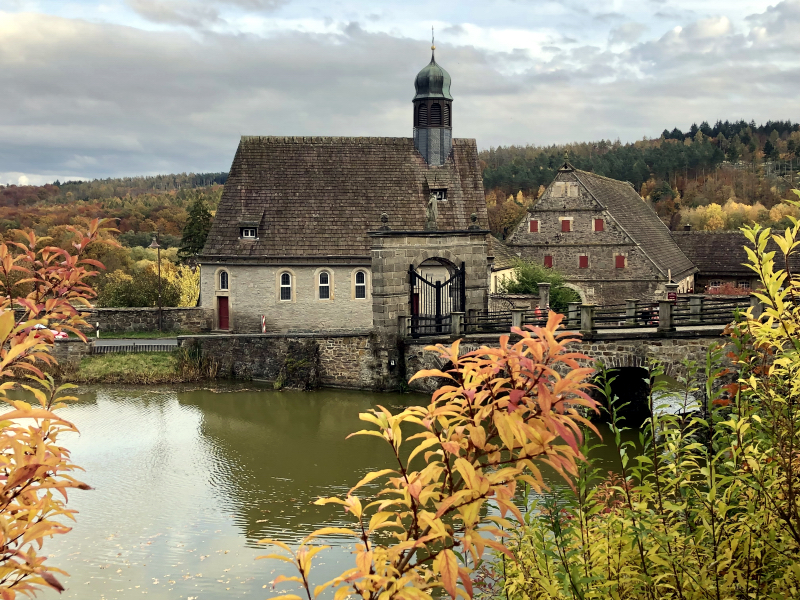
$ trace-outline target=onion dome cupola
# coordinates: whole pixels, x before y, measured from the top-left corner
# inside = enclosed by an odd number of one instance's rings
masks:
[[[452,151],[452,97],[450,93],[451,77],[435,60],[435,45],[431,45],[432,53],[431,62],[419,72],[415,80],[416,94],[413,99],[414,137],[415,146],[425,159],[429,165],[436,166],[442,165]]]

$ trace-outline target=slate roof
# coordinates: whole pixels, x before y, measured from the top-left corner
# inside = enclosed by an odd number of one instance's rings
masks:
[[[492,267],[492,271],[500,271],[513,268],[516,262],[520,257],[508,246],[493,236],[488,236],[489,241],[488,256],[494,256],[494,260]]]
[[[743,276],[756,277],[755,273],[742,264],[748,261],[744,246],[752,246],[741,231],[677,231],[672,233],[677,244],[699,269],[701,276]],[[800,254],[796,253],[790,256],[790,266],[794,272],[800,272]],[[766,251],[777,251],[776,258],[782,255],[777,245],[771,239],[767,245]],[[784,266],[780,264],[778,268]]]
[[[579,181],[610,214],[665,276],[671,271],[673,280],[677,281],[687,276],[696,270],[692,262],[681,250],[674,240],[669,229],[661,220],[649,204],[643,200],[629,183],[608,178],[589,172],[578,170],[567,164],[562,170],[567,171],[572,170]]]
[[[381,229],[381,213],[388,213],[388,225],[392,230],[423,231],[425,223],[425,209],[432,185],[447,188],[447,201],[439,203],[438,229],[443,230],[467,230],[471,224],[470,215],[477,212],[479,228],[489,229],[476,143],[474,139],[453,139],[453,153],[442,167],[430,167],[415,148],[412,138],[322,137],[242,137],[210,232],[200,259],[279,257],[369,257],[371,245],[367,232]],[[240,239],[239,227],[258,222],[258,239],[253,242]]]

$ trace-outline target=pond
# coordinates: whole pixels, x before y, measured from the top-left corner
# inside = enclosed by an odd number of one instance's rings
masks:
[[[82,433],[61,439],[72,451],[74,462],[87,470],[81,478],[95,489],[71,492],[69,506],[79,511],[72,533],[46,541],[45,550],[50,563],[66,570],[71,576],[61,578],[67,589],[63,594],[47,591],[40,598],[127,600],[135,598],[198,600],[271,597],[269,582],[280,573],[291,574],[279,562],[254,559],[268,550],[256,542],[266,536],[293,544],[321,525],[350,525],[334,507],[318,507],[311,504],[317,497],[344,494],[365,472],[386,466],[391,454],[375,437],[344,438],[361,426],[356,415],[380,403],[393,410],[428,401],[425,396],[341,391],[291,392],[232,385],[203,390],[100,388],[90,389],[61,413],[78,426]],[[317,560],[315,584],[325,582],[349,566],[349,549],[336,539],[328,540],[334,546]],[[606,455],[601,466],[611,470],[613,462]],[[554,477],[555,486],[565,485]]]

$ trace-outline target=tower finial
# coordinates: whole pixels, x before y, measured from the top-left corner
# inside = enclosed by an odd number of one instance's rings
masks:
[[[435,45],[434,30],[434,26],[432,26],[432,42],[431,46],[432,54],[432,63],[435,59],[434,57],[435,51]]]

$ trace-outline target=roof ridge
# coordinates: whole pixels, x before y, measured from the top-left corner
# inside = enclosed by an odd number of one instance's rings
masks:
[[[618,180],[608,177],[600,175],[596,173],[590,171],[586,171],[578,169],[574,169],[573,172],[589,175],[615,184],[619,184],[627,186],[632,189],[639,195],[630,183],[630,182]]]

